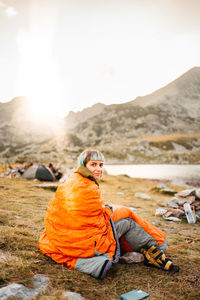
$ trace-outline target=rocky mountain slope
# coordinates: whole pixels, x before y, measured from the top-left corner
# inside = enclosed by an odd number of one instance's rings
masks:
[[[103,111],[94,118],[80,124],[75,128],[74,134],[80,139],[79,144],[81,143],[85,146],[97,146],[105,152],[113,162],[119,161],[133,163],[164,162],[179,163],[200,162],[200,68],[196,67],[184,74],[179,78],[168,85],[151,94],[144,97],[140,97],[133,101],[118,105],[112,105],[105,107]]]
[[[103,111],[106,105],[101,103],[97,103],[97,104],[77,112],[70,111],[66,117],[65,118],[65,130],[75,128],[79,123],[83,122],[92,117],[97,115]]]
[[[63,119],[53,119],[48,122],[45,120],[39,120],[34,118],[31,111],[31,105],[26,97],[17,97],[6,103],[0,103],[0,162],[11,161],[37,160],[60,160],[61,158],[65,159],[65,147],[69,144],[74,148],[73,143],[78,139],[70,133],[70,129],[74,128],[78,124],[96,115],[102,111],[106,105],[99,103],[96,104],[91,107],[84,109],[80,112],[71,112]]]
[[[33,159],[46,160],[61,161],[65,160],[72,161],[80,151],[87,147],[96,147],[103,151],[110,163],[200,163],[200,67],[195,67],[184,74],[173,82],[149,95],[143,97],[139,97],[132,101],[121,104],[106,105],[99,103],[78,113],[70,112],[62,124],[62,132],[58,134],[54,132],[52,127],[40,125],[32,122],[28,113],[28,108],[27,101],[23,98],[16,98],[8,103],[0,103],[0,118],[1,122],[0,127],[0,160],[5,161],[6,159],[21,160]]]

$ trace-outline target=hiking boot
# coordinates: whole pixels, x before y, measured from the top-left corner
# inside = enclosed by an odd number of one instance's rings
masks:
[[[153,245],[149,248],[141,248],[140,251],[144,256],[144,262],[146,265],[156,267],[166,271],[172,271],[177,272],[179,271],[179,267],[173,264],[173,263],[171,260],[167,259],[163,251]]]

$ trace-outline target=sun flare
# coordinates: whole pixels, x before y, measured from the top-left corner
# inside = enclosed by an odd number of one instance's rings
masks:
[[[42,36],[37,31],[30,33],[21,33],[18,37],[18,42],[22,60],[20,74],[20,84],[21,88],[24,92],[22,93],[29,97],[32,109],[34,114],[50,116],[57,116],[63,114],[63,104],[62,97],[59,84],[58,75],[51,51],[48,39],[45,43]]]
[[[49,121],[55,118],[60,116],[60,112],[58,108],[57,110],[56,103],[50,98],[51,99],[47,99],[48,97],[37,96],[35,95],[36,96],[31,96],[27,99],[29,99],[30,115],[36,122],[36,120],[39,122]]]
[[[46,16],[45,22],[36,7],[33,6],[31,10],[30,25],[30,29],[27,31],[20,31],[17,37],[17,41],[21,59],[19,74],[19,80],[18,85],[19,93],[28,96],[30,104],[32,116],[39,120],[39,119],[43,120],[66,115],[67,110],[64,106],[64,100],[62,94],[58,67],[55,61],[54,52],[55,24],[52,19],[56,20],[56,10],[52,9],[51,13]]]

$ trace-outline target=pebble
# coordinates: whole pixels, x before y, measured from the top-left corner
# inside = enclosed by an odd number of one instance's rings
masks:
[[[124,192],[118,192],[115,194],[120,195],[124,195]]]
[[[86,298],[83,298],[80,294],[73,292],[64,292],[62,295],[63,298],[69,300],[83,300]]]
[[[148,199],[149,200],[153,198],[149,195],[142,193],[136,193],[135,196],[136,197],[144,199]]]

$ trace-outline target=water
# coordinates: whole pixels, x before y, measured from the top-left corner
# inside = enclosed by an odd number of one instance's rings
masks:
[[[131,176],[129,177],[138,178],[156,179],[165,180],[172,180],[195,181],[200,181],[200,165],[161,165],[157,164],[153,165],[105,165],[105,168],[109,175],[116,175],[125,174]]]

